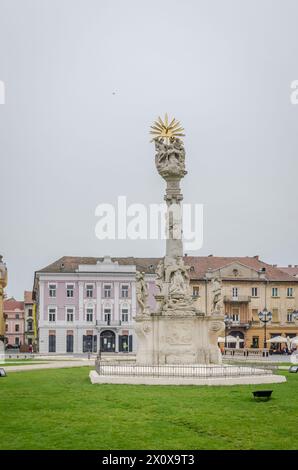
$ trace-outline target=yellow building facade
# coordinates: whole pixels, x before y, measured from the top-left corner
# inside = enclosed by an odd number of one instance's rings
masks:
[[[278,335],[293,337],[298,335],[298,321],[294,317],[293,312],[298,311],[298,278],[262,261],[257,257],[249,257],[229,258],[208,256],[210,257],[186,257],[186,261],[190,268],[191,284],[193,293],[198,309],[208,315],[212,313],[213,289],[212,279],[217,278],[222,281],[222,309],[232,320],[230,328],[225,333],[243,339],[242,345],[247,348],[263,348],[265,339],[265,325],[259,320],[258,313],[266,308],[272,313],[272,321],[266,324],[266,340]],[[268,348],[271,343],[266,343]]]

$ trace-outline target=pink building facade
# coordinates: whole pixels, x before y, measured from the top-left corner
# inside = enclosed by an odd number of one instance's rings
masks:
[[[154,272],[157,263],[150,264],[147,259],[145,267],[138,260],[131,258],[117,258],[112,260],[109,256],[103,259],[93,258],[64,257],[51,265],[35,273],[34,290],[34,297],[37,303],[39,352],[46,354],[78,354],[103,352],[120,353],[131,353],[136,351],[136,337],[134,331],[134,318],[138,310],[136,295],[136,270],[144,271],[149,293],[148,303],[152,308],[155,303],[154,295],[155,291]]]
[[[24,308],[24,302],[15,300],[13,297],[4,301],[5,330],[5,336],[7,343],[7,345],[19,347],[25,344],[25,331]]]

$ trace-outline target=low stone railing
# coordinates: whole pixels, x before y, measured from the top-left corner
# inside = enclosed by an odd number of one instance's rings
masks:
[[[269,349],[264,349],[244,348],[225,348],[223,352],[224,357],[225,356],[241,356],[248,357],[246,356],[257,357],[268,357],[269,355]]]

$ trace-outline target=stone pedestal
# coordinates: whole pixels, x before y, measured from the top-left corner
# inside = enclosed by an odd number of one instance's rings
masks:
[[[222,316],[215,315],[206,317],[204,314],[199,314],[185,311],[181,312],[178,311],[169,315],[162,314],[140,315],[136,317],[136,325],[135,329],[138,337],[137,358],[137,363],[142,364],[220,364],[222,361],[221,354],[217,344],[217,339],[223,328]]]

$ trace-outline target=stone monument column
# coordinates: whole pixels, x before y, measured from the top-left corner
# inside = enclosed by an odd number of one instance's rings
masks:
[[[167,204],[166,225],[166,251],[165,256],[158,265],[156,271],[156,282],[159,292],[155,297],[157,306],[155,312],[150,312],[147,306],[147,294],[144,285],[144,277],[138,274],[136,281],[138,295],[139,313],[136,317],[136,331],[138,338],[137,362],[141,363],[162,364],[198,364],[221,363],[221,356],[217,342],[217,338],[223,329],[223,315],[219,309],[212,315],[207,316],[207,312],[200,312],[196,307],[190,289],[189,267],[185,265],[183,257],[182,222],[181,202],[183,198],[180,186],[181,181],[187,173],[185,167],[185,150],[181,138],[184,134],[179,122],[173,119],[169,124],[167,114],[164,122],[160,118],[151,127],[156,150],[155,163],[158,173],[166,181],[166,190],[164,198]]]

